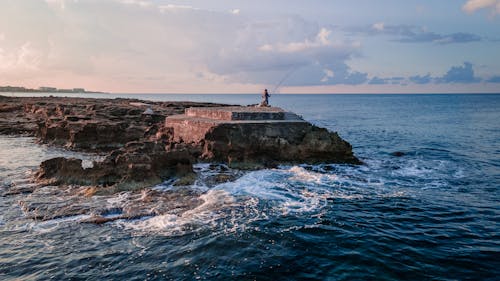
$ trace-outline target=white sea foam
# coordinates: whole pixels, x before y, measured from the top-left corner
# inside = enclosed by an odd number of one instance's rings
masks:
[[[440,160],[432,161],[425,161],[418,159],[413,159],[405,162],[403,166],[398,169],[393,171],[391,175],[396,176],[415,178],[426,178],[438,176],[444,173],[448,174],[449,172],[451,163],[447,161]]]
[[[337,176],[332,174],[325,174],[309,171],[302,167],[297,166],[293,166],[289,171],[294,175],[288,179],[291,179],[289,180],[301,181],[310,183],[321,184],[328,184],[339,179],[338,178]]]
[[[212,189],[198,197],[203,203],[188,211],[178,214],[165,214],[139,220],[127,221],[123,220],[116,223],[127,229],[139,231],[156,231],[168,236],[179,235],[194,231],[200,231],[207,228],[212,229],[218,228],[224,231],[235,231],[243,226],[246,221],[243,218],[247,212],[246,208],[255,204],[255,201],[238,201],[230,194],[224,190]]]
[[[116,206],[120,206],[127,202],[130,198],[130,193],[128,192],[124,192],[117,194],[113,197],[110,197],[106,199],[107,203],[111,206],[110,207]]]
[[[136,220],[121,220],[114,223],[120,226],[134,231],[145,232],[154,231],[168,236],[177,235],[209,229],[214,232],[221,231],[233,232],[250,227],[253,221],[267,219],[271,216],[317,216],[327,210],[331,204],[336,204],[335,199],[348,200],[359,200],[368,197],[380,197],[387,198],[408,196],[406,190],[400,188],[397,180],[383,177],[376,174],[373,167],[365,168],[345,166],[338,167],[336,175],[328,172],[321,166],[311,166],[307,168],[300,166],[285,167],[248,172],[232,182],[228,182],[209,187],[200,182],[190,187],[201,191],[200,186],[206,189],[198,198],[202,203],[189,210],[181,212],[174,210],[170,213]],[[197,173],[202,177],[214,173],[213,167],[206,165],[197,165]],[[155,188],[159,190],[167,190],[175,192],[175,187],[169,182]],[[126,200],[126,195],[121,194],[122,198],[109,201],[115,203]],[[367,171],[371,176],[367,178]]]
[[[361,197],[357,195],[343,193],[338,184],[339,177],[337,175],[314,172],[298,166],[294,166],[285,169],[267,170],[255,171],[247,174],[234,182],[220,185],[216,187],[227,191],[236,196],[240,195],[249,196],[267,202],[271,208],[271,213],[275,213],[281,215],[312,213],[316,212],[327,206],[328,200],[333,198],[352,199],[357,199]]]
[[[92,216],[90,215],[74,215],[76,216],[71,216],[59,218],[54,219],[40,222],[36,222],[28,224],[28,229],[38,232],[45,233],[51,232],[58,229],[61,225],[66,224],[68,224],[78,222],[88,219]]]

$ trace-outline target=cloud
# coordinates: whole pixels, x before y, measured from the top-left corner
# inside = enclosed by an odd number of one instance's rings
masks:
[[[383,85],[388,84],[388,80],[386,79],[380,78],[376,76],[372,78],[368,83],[368,84],[375,85]]]
[[[365,82],[367,74],[351,70],[347,63],[351,58],[359,54],[359,43],[343,41],[339,34],[334,34],[332,30],[306,21],[298,17],[281,18],[247,23],[242,29],[237,31],[236,40],[229,40],[226,46],[213,59],[209,61],[208,68],[213,72],[239,82],[252,83],[277,84],[289,71],[294,73],[285,81],[285,85],[310,85],[361,84]]]
[[[500,0],[469,0],[463,5],[462,10],[468,13],[473,13],[478,10],[485,9],[491,10],[490,11],[493,16],[500,14]]]
[[[385,27],[385,24],[382,22],[378,23],[376,23],[372,25],[372,28],[377,31],[381,32],[384,31]]]
[[[476,83],[482,80],[474,75],[473,65],[469,62],[464,62],[463,66],[455,66],[451,67],[445,75],[437,79],[438,84],[439,83]]]
[[[139,89],[143,84],[149,89],[166,89],[174,84],[199,87],[235,83],[262,84],[275,84],[293,70],[292,76],[283,83],[287,85],[313,85],[360,84],[365,82],[367,74],[351,70],[348,64],[352,58],[359,55],[360,44],[345,39],[330,29],[297,16],[257,17],[248,17],[237,9],[217,12],[184,5],[160,5],[153,1],[141,0],[85,1],[59,0],[0,1],[0,41],[0,78],[33,83],[50,80],[65,83],[72,80],[93,81],[95,85],[109,85],[113,88]],[[25,16],[27,10],[32,11],[29,17]]]
[[[201,92],[233,85],[255,87],[278,85],[283,80],[283,86],[363,85],[384,85],[413,83],[418,84],[475,83],[481,80],[475,76],[472,63],[453,67],[443,76],[383,77],[350,68],[351,61],[361,56],[361,44],[345,34],[344,30],[305,19],[299,16],[251,15],[251,9],[244,13],[229,8],[218,11],[208,10],[193,6],[168,4],[145,0],[78,1],[74,0],[24,0],[20,1],[0,1],[0,85],[6,81],[21,81],[26,85],[53,85],[59,87],[83,87],[106,90],[187,92],[194,88]],[[473,34],[467,33],[437,34],[411,25],[393,25],[379,22],[374,24],[350,30],[354,34],[380,36],[390,36],[394,41],[410,43],[429,42],[436,44],[447,44],[480,41],[485,39]]]
[[[397,77],[381,78],[377,76],[374,77],[368,81],[368,84],[373,85],[385,85],[389,84],[396,85],[401,85],[405,84],[407,79],[404,77]]]
[[[148,7],[152,5],[153,4],[149,1],[145,0],[119,0],[119,2],[126,4],[136,5],[139,6],[144,7]],[[45,0],[48,1],[61,1],[61,0]],[[64,0],[62,0],[62,2],[64,2]]]
[[[494,76],[486,80],[486,82],[491,83],[500,83],[500,75],[496,75],[498,76]]]
[[[401,85],[405,85],[409,82],[419,85],[434,84],[470,84],[483,82],[496,83],[500,83],[500,76],[494,76],[487,80],[483,80],[483,79],[475,76],[475,73],[473,68],[473,64],[469,62],[464,62],[463,65],[456,66],[452,66],[444,75],[440,76],[433,76],[429,73],[425,75],[420,75],[410,76],[406,78],[405,77],[401,77],[381,78],[376,76],[372,78],[369,82],[369,84],[374,85],[382,85],[391,84],[395,85],[399,84]]]
[[[414,83],[417,84],[428,84],[432,82],[433,80],[433,79],[430,74],[426,74],[428,75],[422,76],[418,75],[409,77],[409,80]]]
[[[468,33],[464,33],[462,32],[444,35],[437,34],[432,32],[420,32],[422,33],[417,33],[395,40],[404,43],[434,43],[444,45],[446,44],[461,43],[477,42],[482,40],[482,37],[474,34]]]
[[[33,47],[31,42],[25,42],[17,51],[7,53],[4,49],[0,48],[0,73],[7,70],[10,71],[23,71],[29,73],[35,70],[39,69],[43,55],[40,51]]]
[[[356,27],[347,29],[347,31],[356,34],[368,35],[371,36],[382,35],[395,37],[394,41],[404,43],[433,43],[441,45],[460,43],[478,42],[484,39],[480,36],[472,33],[460,32],[448,34],[439,34],[434,32],[428,31],[424,28],[408,25],[390,25],[381,22],[368,26]]]

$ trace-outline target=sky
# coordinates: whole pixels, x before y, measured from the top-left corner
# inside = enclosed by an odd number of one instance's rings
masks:
[[[31,87],[49,86],[61,88],[79,88],[120,93],[259,93],[266,87],[273,93],[479,93],[500,92],[500,0],[350,0],[127,0],[0,0],[0,84]]]

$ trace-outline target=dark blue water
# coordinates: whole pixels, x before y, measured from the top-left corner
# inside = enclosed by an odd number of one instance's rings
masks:
[[[188,211],[138,219],[117,221],[101,225],[79,223],[86,215],[43,221],[30,220],[20,208],[19,201],[37,194],[28,194],[0,197],[0,280],[69,280],[73,279],[106,280],[414,280],[499,280],[500,272],[500,95],[275,95],[270,98],[272,104],[294,111],[315,124],[337,132],[353,145],[355,154],[366,164],[359,166],[339,165],[297,166],[249,172],[234,182],[208,186],[200,182],[190,188],[197,191],[202,202]],[[0,174],[3,184],[25,184],[29,169],[35,169],[40,160],[66,153],[53,148],[36,146],[30,138],[16,139],[0,136]],[[258,95],[166,95],[156,96],[144,95],[139,97],[161,100],[188,100],[249,104],[258,102]],[[125,204],[131,194],[120,194],[102,201],[111,206]],[[172,187],[166,184],[157,189],[172,192]],[[205,165],[198,165],[200,175],[207,173]],[[54,197],[43,204],[53,204]],[[59,196],[56,200],[70,200]]]

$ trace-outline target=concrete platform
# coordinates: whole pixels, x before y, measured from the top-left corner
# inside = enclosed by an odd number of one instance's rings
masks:
[[[308,123],[299,116],[291,112],[287,112],[280,108],[276,107],[240,107],[195,107],[186,109],[185,114],[170,116],[166,118],[165,126],[174,128],[174,141],[197,142],[203,139],[208,131],[212,128],[224,124],[232,124],[249,125],[254,126],[260,124],[264,126],[273,124],[277,126],[293,123]]]
[[[235,120],[285,120],[285,113],[283,109],[275,107],[214,107],[210,108],[206,107],[194,107],[186,110],[186,115],[190,117],[194,117],[228,121]]]

